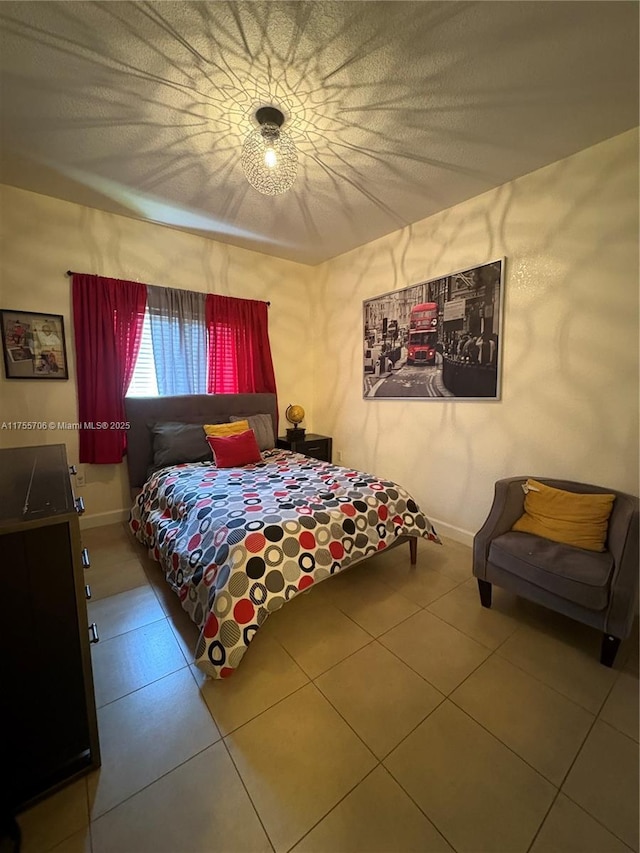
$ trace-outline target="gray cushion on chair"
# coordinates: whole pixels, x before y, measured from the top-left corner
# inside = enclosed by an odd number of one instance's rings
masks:
[[[568,546],[527,533],[509,532],[495,538],[491,543],[489,551],[489,562],[525,580],[568,600],[578,603],[591,610],[602,610],[607,606],[609,598],[609,585],[614,563],[611,553],[606,551],[602,553]]]

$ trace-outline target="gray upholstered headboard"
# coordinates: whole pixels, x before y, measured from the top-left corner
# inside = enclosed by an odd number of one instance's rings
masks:
[[[271,414],[274,426],[274,435],[277,436],[277,400],[274,394],[267,393],[244,394],[192,395],[145,398],[125,398],[125,409],[130,428],[127,434],[127,453],[126,458],[131,490],[139,489],[147,479],[147,472],[153,461],[152,437],[148,425],[158,422],[207,423],[226,423],[231,415]]]

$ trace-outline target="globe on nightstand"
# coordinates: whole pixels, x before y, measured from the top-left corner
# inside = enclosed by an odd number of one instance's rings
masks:
[[[302,439],[305,433],[305,430],[299,426],[305,416],[305,412],[302,406],[289,404],[285,412],[285,416],[288,422],[292,424],[293,428],[287,430],[287,437],[289,440]]]

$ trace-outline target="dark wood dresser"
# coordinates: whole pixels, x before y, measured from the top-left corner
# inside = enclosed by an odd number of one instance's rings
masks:
[[[83,509],[82,500],[73,494],[65,447],[61,445],[0,449],[0,679],[0,781],[2,785],[2,812],[11,814],[20,810],[46,793],[101,765],[89,643],[97,641],[97,627],[88,625],[86,599],[91,594],[84,581],[83,558],[78,516]]]

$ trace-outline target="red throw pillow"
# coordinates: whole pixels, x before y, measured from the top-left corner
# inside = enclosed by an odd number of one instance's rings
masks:
[[[226,468],[239,467],[262,461],[261,455],[253,430],[246,430],[238,434],[227,436],[217,436],[207,435],[206,439],[212,450],[216,466],[220,468]]]

